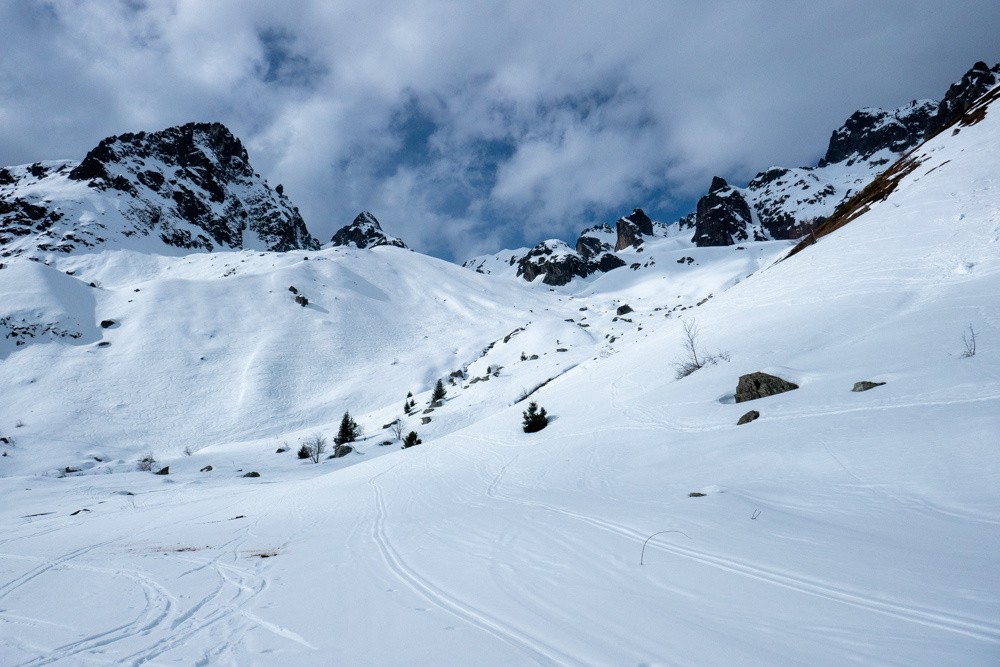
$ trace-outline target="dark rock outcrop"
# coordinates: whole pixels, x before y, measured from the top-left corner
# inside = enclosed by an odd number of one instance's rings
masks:
[[[244,478],[258,478],[261,476],[259,472],[254,471],[250,471],[241,476]]]
[[[517,275],[522,276],[530,282],[535,280],[539,276],[543,276],[542,282],[549,285],[565,285],[575,277],[585,277],[591,273],[588,263],[565,243],[557,240],[549,240],[541,243],[533,248],[523,257],[519,260]]]
[[[604,253],[614,251],[613,246],[605,240],[616,233],[609,224],[604,224],[589,228],[583,231],[576,242],[575,249],[578,254],[587,261]]]
[[[738,421],[737,420],[737,425],[743,425],[755,420],[760,417],[760,413],[755,410],[751,410],[740,417]]]
[[[384,233],[378,221],[373,214],[367,211],[363,211],[348,225],[338,230],[331,239],[332,246],[351,246],[361,249],[371,248],[379,246],[390,246],[403,248],[407,247],[401,239],[388,236]]]
[[[976,63],[962,78],[959,82],[951,85],[942,100],[938,105],[936,112],[930,120],[926,129],[928,136],[933,135],[959,118],[984,94],[1000,82],[1000,63],[991,67],[981,61]]]
[[[165,466],[153,474],[158,475],[160,475],[164,476],[169,474],[169,466]]]
[[[755,372],[744,375],[739,378],[735,396],[735,402],[740,403],[786,392],[800,388],[795,384],[781,378],[761,372]]]
[[[748,229],[752,226],[752,216],[750,208],[746,200],[738,190],[732,187],[722,178],[714,177],[709,193],[699,200],[696,211],[694,241],[697,246],[727,246],[749,239]]]

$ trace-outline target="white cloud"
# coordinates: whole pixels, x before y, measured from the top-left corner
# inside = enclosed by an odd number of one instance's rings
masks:
[[[995,38],[1000,8],[995,2],[912,2],[748,3],[736,0],[706,4],[661,1],[552,3],[355,0],[290,2],[161,0],[98,3],[65,0],[0,4],[0,119],[0,163],[81,156],[106,135],[197,120],[221,120],[246,142],[255,165],[272,183],[283,182],[316,235],[325,238],[365,207],[413,245],[447,256],[488,249],[484,243],[528,244],[552,235],[570,236],[597,215],[615,216],[639,205],[696,197],[715,173],[744,180],[771,164],[804,164],[818,158],[831,131],[859,105],[899,105],[914,97],[937,97],[977,59],[998,60]],[[406,114],[416,111],[422,124],[406,126]]]

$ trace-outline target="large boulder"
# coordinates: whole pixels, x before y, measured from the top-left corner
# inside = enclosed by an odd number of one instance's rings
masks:
[[[736,390],[735,399],[737,403],[753,400],[798,389],[798,385],[787,381],[779,377],[760,372],[756,372],[740,376]]]

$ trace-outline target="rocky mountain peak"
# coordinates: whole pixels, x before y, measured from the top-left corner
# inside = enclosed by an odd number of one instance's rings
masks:
[[[709,189],[709,193],[713,193],[718,191],[729,187],[728,182],[723,178],[718,176],[714,176],[711,185]]]
[[[144,237],[158,238],[164,245],[191,250],[248,249],[281,251],[319,248],[319,244],[309,233],[302,218],[280,187],[273,189],[253,170],[243,143],[221,123],[190,123],[154,132],[129,133],[105,138],[78,164],[64,163],[50,169],[44,163],[4,170],[8,177],[0,190],[0,245],[18,241],[3,250],[6,255],[37,251],[67,253],[82,247],[93,247],[114,241],[122,245],[156,250],[156,245],[138,241]]]
[[[349,246],[361,249],[383,246],[391,246],[403,248],[407,247],[401,239],[388,236],[384,233],[376,217],[368,211],[361,211],[350,224],[343,227],[336,232],[331,239],[331,245],[336,246]]]
[[[101,141],[69,175],[70,179],[95,181],[97,186],[114,187],[107,166],[133,158],[143,159],[154,158],[166,164],[193,170],[199,169],[220,170],[223,180],[234,176],[249,177],[255,175],[249,164],[249,157],[241,141],[225,126],[220,123],[190,123],[154,132],[127,133],[119,136],[111,136]]]

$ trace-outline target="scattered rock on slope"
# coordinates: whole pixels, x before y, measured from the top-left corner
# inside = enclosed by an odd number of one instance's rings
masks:
[[[740,417],[736,425],[742,425],[750,422],[755,420],[761,416],[759,412],[755,410],[751,410]]]
[[[885,382],[860,381],[853,384],[852,392],[861,392],[866,391],[879,386],[886,384]]]

